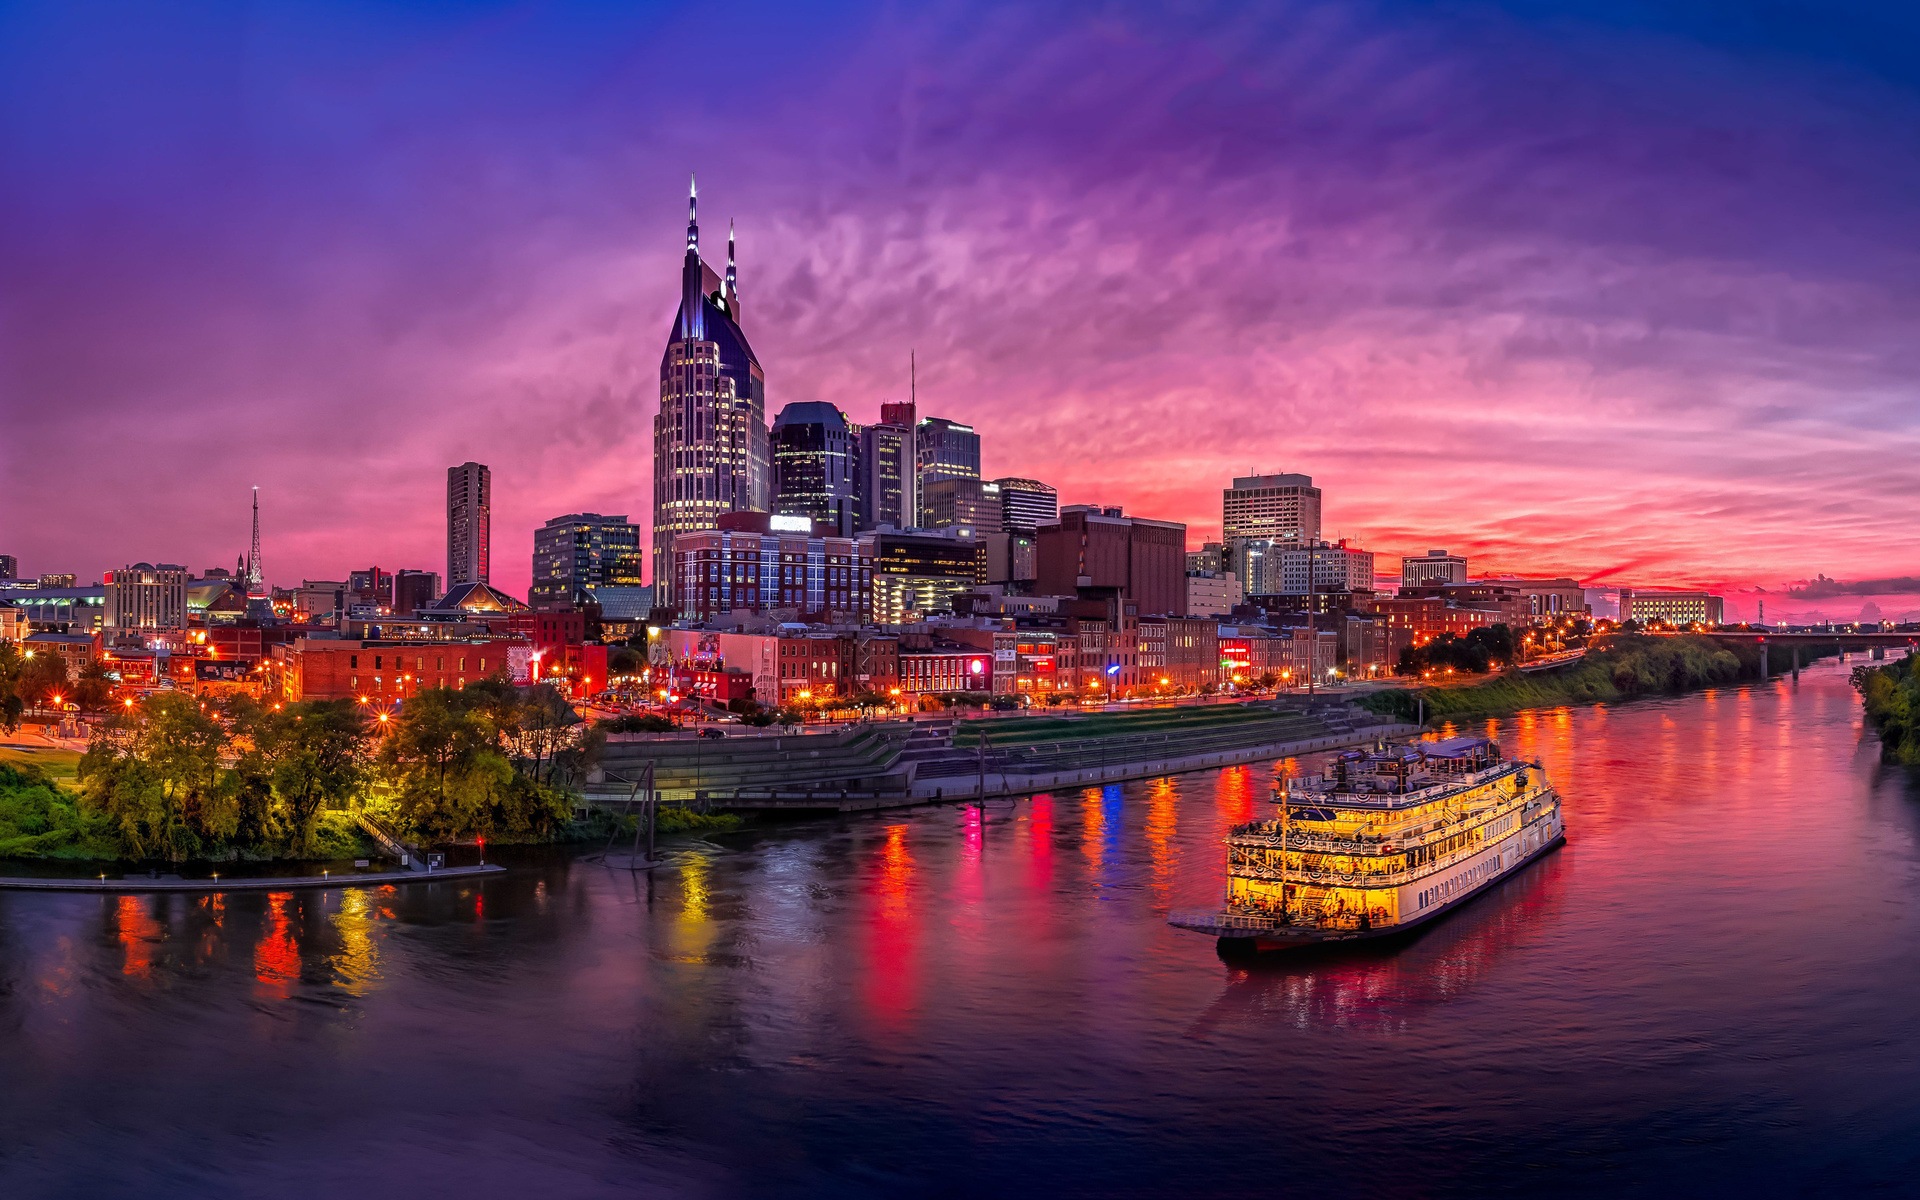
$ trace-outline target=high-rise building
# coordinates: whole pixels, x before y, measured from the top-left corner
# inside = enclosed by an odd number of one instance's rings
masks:
[[[187,570],[179,565],[140,562],[111,572],[105,584],[105,626],[115,629],[185,629],[188,614],[186,590]]]
[[[448,517],[447,579],[449,588],[469,583],[488,583],[490,574],[490,531],[491,473],[487,466],[470,461],[448,469],[447,513]]]
[[[980,479],[980,437],[973,427],[937,417],[920,418],[915,428],[915,446],[918,482],[922,498],[918,523],[925,525],[925,489],[934,482],[945,479]]]
[[[571,603],[579,592],[597,587],[643,587],[644,561],[640,528],[623,515],[609,516],[593,513],[575,513],[553,518],[534,533],[533,581],[529,595],[530,604]]]
[[[914,448],[915,424],[912,404],[882,404],[880,422],[862,428],[859,439],[859,459],[856,489],[860,498],[859,527],[864,530],[886,525],[898,529],[912,528],[918,521],[918,498],[916,457]]]
[[[770,435],[774,477],[774,512],[809,517],[819,533],[850,537],[859,527],[860,433],[834,404],[821,402],[799,402],[786,405],[776,417]]]
[[[927,528],[962,527],[980,534],[1003,531],[1003,497],[998,484],[973,478],[945,478],[925,483],[921,500],[921,526]]]
[[[732,512],[769,510],[772,495],[769,433],[765,418],[765,376],[741,325],[735,262],[735,241],[730,228],[726,274],[723,279],[703,261],[698,247],[697,190],[690,188],[687,240],[682,270],[681,297],[660,367],[660,404],[654,425],[653,573],[657,604],[675,604],[673,540],[678,534],[716,528],[719,516]]]
[[[0,579],[12,580],[18,578],[18,562],[17,557],[10,555],[0,555]]]
[[[1321,490],[1312,486],[1311,476],[1297,474],[1278,474],[1236,477],[1231,488],[1223,489],[1223,538],[1250,537],[1305,544],[1321,536]]]
[[[1464,583],[1468,578],[1467,560],[1464,556],[1452,555],[1443,550],[1435,549],[1420,557],[1404,557],[1402,561],[1401,584],[1403,588],[1435,584]]]
[[[1321,536],[1321,491],[1312,486],[1311,476],[1299,474],[1274,474],[1233,478],[1233,487],[1223,490],[1223,530],[1222,567],[1239,576],[1245,596],[1276,594],[1282,590],[1279,574],[1279,555],[1288,549],[1313,542]]]
[[[1126,517],[1121,508],[1071,504],[1062,509],[1058,522],[1041,527],[1036,534],[1037,563],[1035,589],[1038,594],[1076,596],[1083,589],[1103,590],[1133,602],[1141,615],[1184,615],[1187,606],[1185,560],[1185,524]]]
[[[1042,525],[1058,520],[1058,500],[1056,488],[1039,481],[1014,477],[1007,477],[992,481],[999,487],[1002,506],[1002,528],[1008,532],[1031,534]]]

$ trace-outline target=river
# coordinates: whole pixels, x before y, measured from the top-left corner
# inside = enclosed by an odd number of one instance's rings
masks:
[[[975,811],[952,808],[783,825],[713,844],[679,842],[651,880],[551,853],[523,853],[508,876],[480,884],[199,898],[0,894],[0,1195],[29,1196],[893,1196],[1270,1194],[1825,1193],[1913,1185],[1920,1076],[1920,800],[1906,774],[1880,764],[1840,664],[1771,683],[1605,707],[1536,712],[1484,725],[1517,754],[1542,758],[1565,796],[1570,844],[1401,945],[1239,965],[1220,961],[1210,941],[1165,926],[1167,909],[1210,904],[1221,892],[1223,828],[1264,813],[1272,764],[1036,798]]]

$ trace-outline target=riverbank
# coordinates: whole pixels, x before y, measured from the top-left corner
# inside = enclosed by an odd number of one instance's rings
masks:
[[[1852,672],[1852,684],[1861,695],[1866,718],[1882,740],[1884,758],[1910,766],[1920,766],[1920,676],[1915,675],[1915,658],[1909,657],[1879,667],[1863,666]]]
[[[1702,635],[1670,637],[1617,637],[1608,647],[1560,670],[1530,674],[1511,671],[1468,686],[1397,688],[1371,693],[1357,700],[1363,708],[1404,721],[1418,721],[1423,713],[1426,722],[1506,715],[1528,709],[1620,701],[1642,696],[1670,694],[1761,679],[1790,672],[1792,663],[1783,655],[1766,656],[1754,643]],[[1833,649],[1802,648],[1801,666],[1836,653]]]

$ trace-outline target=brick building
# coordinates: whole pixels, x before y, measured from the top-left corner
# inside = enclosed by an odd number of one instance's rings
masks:
[[[1185,524],[1126,517],[1120,508],[1074,505],[1063,508],[1058,522],[1040,527],[1036,534],[1036,593],[1071,597],[1086,589],[1118,595],[1131,603],[1138,614],[1158,615],[1187,613]]]

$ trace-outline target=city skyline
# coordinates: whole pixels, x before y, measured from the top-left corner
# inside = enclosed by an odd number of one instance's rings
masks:
[[[1887,152],[1916,106],[1912,81],[1845,20],[1817,48],[1679,13],[1659,28],[1610,29],[1594,14],[1441,27],[1393,7],[1338,19],[1208,18],[1156,50],[1133,18],[964,26],[956,16],[874,22],[842,9],[826,22],[889,67],[871,78],[779,59],[779,23],[744,39],[742,53],[767,68],[732,95],[691,98],[692,65],[671,63],[643,80],[622,59],[676,29],[589,14],[532,52],[520,34],[450,17],[336,31],[301,51],[293,17],[265,11],[246,83],[219,84],[216,28],[156,27],[113,48],[55,17],[4,52],[18,90],[43,100],[36,136],[0,131],[0,143],[37,186],[0,200],[0,256],[18,292],[5,298],[6,548],[29,571],[101,572],[137,560],[223,565],[246,541],[239,496],[263,478],[263,556],[281,587],[371,561],[432,567],[444,542],[444,467],[472,459],[496,472],[494,582],[526,595],[534,529],[562,512],[647,512],[658,331],[669,320],[685,172],[708,174],[741,228],[747,329],[767,367],[768,417],[793,402],[832,402],[860,421],[906,395],[908,352],[919,349],[920,406],[980,431],[985,475],[1047,479],[1066,503],[1102,502],[1188,526],[1191,546],[1218,535],[1220,490],[1236,475],[1299,471],[1327,492],[1324,530],[1391,560],[1443,545],[1497,572],[1732,590],[1813,577],[1907,576],[1915,501],[1899,467],[1915,441],[1904,367],[1915,321],[1903,269],[1917,249],[1897,206],[1909,170]],[[191,463],[196,487],[72,487],[75,461]],[[105,90],[56,77],[82,49],[125,81]],[[150,89],[171,55],[196,81],[159,105]],[[824,123],[766,111],[781,89],[833,114]],[[1256,62],[1296,61],[1288,77],[1234,71],[1236,37]],[[1549,146],[1517,108],[1550,105],[1563,138]],[[1765,78],[1727,53],[1744,38],[1773,56]],[[241,87],[257,126],[212,119]],[[1824,86],[1827,58],[1862,68],[1847,90]],[[1635,57],[1657,52],[1678,69],[1629,79]]]

